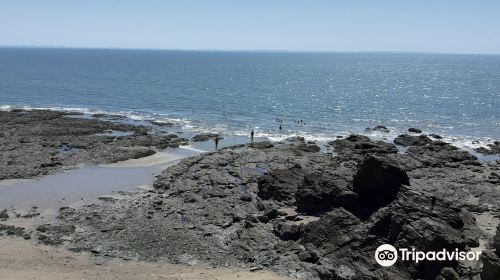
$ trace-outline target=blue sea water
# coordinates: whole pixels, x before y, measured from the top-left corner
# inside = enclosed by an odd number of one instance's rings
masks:
[[[301,135],[311,139],[328,140],[351,132],[364,133],[364,128],[379,125],[390,127],[391,137],[405,131],[410,127],[419,127],[427,133],[438,133],[458,143],[469,145],[476,140],[485,142],[500,138],[500,56],[486,55],[384,53],[318,53],[182,51],[76,49],[0,48],[0,106],[5,109],[26,106],[30,108],[63,108],[88,112],[120,113],[133,118],[173,121],[187,131],[217,131],[227,135],[247,135],[254,128],[257,135],[279,140],[291,135]],[[283,120],[282,131],[278,131],[277,117]]]

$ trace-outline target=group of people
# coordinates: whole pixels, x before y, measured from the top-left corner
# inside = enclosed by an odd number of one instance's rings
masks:
[[[276,122],[279,123],[279,131],[282,131],[283,127],[283,119],[276,118]],[[293,121],[297,124],[305,126],[306,124],[302,119],[300,120]]]
[[[277,118],[276,117],[276,122],[279,123],[279,131],[282,131],[283,127],[282,125],[283,123],[283,119]],[[216,151],[218,148],[219,138],[218,136],[213,138],[214,139],[215,147]],[[253,129],[250,133],[251,140],[253,143],[255,132]],[[305,125],[305,122],[302,120],[298,120],[294,122],[297,124],[300,124]]]
[[[279,124],[279,131],[282,131],[282,126],[283,120],[282,119],[276,118],[276,122],[280,123]]]

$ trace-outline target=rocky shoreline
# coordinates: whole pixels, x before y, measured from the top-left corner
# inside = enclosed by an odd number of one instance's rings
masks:
[[[45,110],[16,110],[12,111],[0,111],[0,180],[6,179],[29,178],[53,173],[64,168],[72,168],[78,165],[112,163],[129,159],[135,159],[155,154],[157,150],[187,144],[187,139],[181,138],[174,134],[150,134],[147,127],[101,120],[94,116],[94,118],[82,118],[82,114]]]
[[[295,138],[280,142],[258,142],[230,147],[182,160],[179,164],[168,168],[156,179],[153,190],[132,193],[123,199],[76,208],[60,208],[57,224],[40,225],[30,232],[23,231],[19,236],[32,238],[44,244],[63,246],[70,250],[91,252],[97,256],[149,261],[162,261],[192,265],[205,264],[215,266],[245,267],[251,270],[272,270],[286,276],[306,279],[497,279],[500,266],[500,233],[498,229],[500,192],[500,162],[481,162],[474,155],[437,139],[413,132],[394,138],[394,143],[406,147],[402,153],[395,144],[370,139],[361,135],[353,135],[327,143],[334,153],[323,153],[316,143]],[[2,154],[0,179],[38,176],[81,163],[106,163],[148,155],[158,149],[185,144],[187,140],[171,135],[148,134],[147,128],[88,119],[68,118],[65,113],[46,111],[0,112]],[[379,267],[373,256],[376,248],[386,242],[398,248],[413,247],[423,251],[446,249],[472,250],[485,247],[481,262],[398,262],[390,268]],[[127,136],[97,136],[107,130],[133,132]],[[81,149],[74,153],[61,154],[59,150],[65,147]],[[18,228],[9,228],[0,232],[6,234],[20,232]]]

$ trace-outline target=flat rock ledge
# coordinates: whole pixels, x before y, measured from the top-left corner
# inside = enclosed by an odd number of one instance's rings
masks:
[[[75,118],[74,114],[56,111],[40,110],[15,110],[10,112],[0,111],[0,180],[7,179],[26,178],[44,175],[52,173],[63,168],[73,167],[80,164],[103,164],[144,157],[154,154],[158,150],[177,147],[187,144],[187,139],[180,138],[174,134],[168,134],[150,133],[150,127],[133,125],[91,118]]]

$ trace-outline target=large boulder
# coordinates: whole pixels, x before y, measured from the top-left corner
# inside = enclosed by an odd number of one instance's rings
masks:
[[[458,148],[447,143],[439,141],[434,141],[426,146],[410,146],[407,150],[405,154],[417,161],[421,162],[424,166],[435,167],[439,167],[443,166],[450,167],[455,167],[459,164],[470,165],[481,165],[477,157],[464,150]]]
[[[475,149],[473,149],[477,152],[485,155],[500,154],[500,141],[494,141],[494,143],[485,145],[488,147],[479,147]]]
[[[358,204],[358,208],[353,210],[360,216],[366,218],[377,209],[386,205],[395,199],[402,185],[409,185],[409,179],[406,173],[392,161],[383,157],[371,156],[362,163],[357,172],[354,178],[353,185],[353,190],[357,193],[359,202]]]
[[[441,137],[440,135],[431,133],[430,135],[429,133],[429,136],[435,139],[442,139],[442,135]]]
[[[347,155],[351,156],[353,154],[365,155],[366,154],[394,154],[398,152],[398,149],[392,144],[381,141],[371,141],[368,137],[360,135],[353,134],[343,139],[337,139],[328,143],[333,146],[338,154],[343,155]]]
[[[403,135],[400,135],[394,139],[394,143],[399,145],[406,146],[424,146],[432,142],[432,140],[428,137],[426,135],[414,136],[406,134],[401,134]]]
[[[372,131],[378,132],[389,133],[390,131],[386,126],[380,125],[378,125],[372,128],[367,128],[364,130],[370,132],[370,131],[374,132]]]

